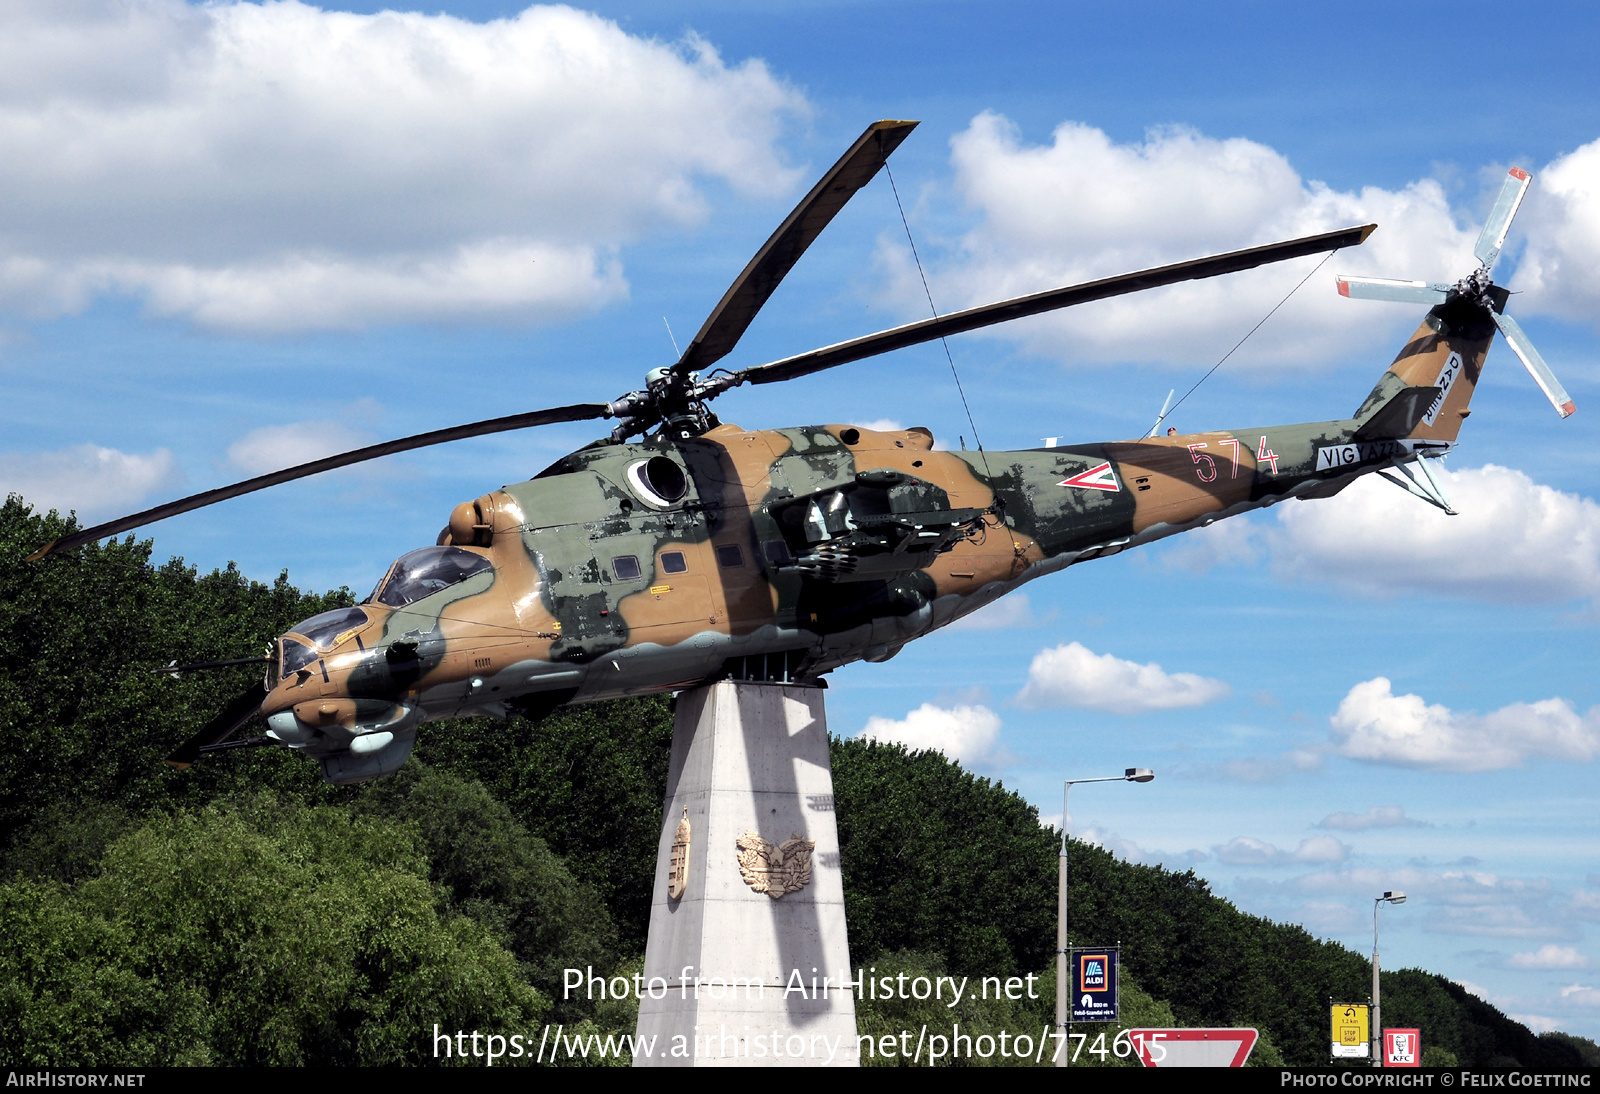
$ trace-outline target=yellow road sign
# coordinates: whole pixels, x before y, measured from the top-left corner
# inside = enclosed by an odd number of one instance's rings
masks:
[[[1331,1007],[1331,1054],[1337,1058],[1368,1057],[1370,1050],[1370,1032],[1369,1007],[1365,1004],[1336,1004]]]

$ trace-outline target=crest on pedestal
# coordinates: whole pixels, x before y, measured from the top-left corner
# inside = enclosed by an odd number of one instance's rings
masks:
[[[736,842],[739,866],[743,880],[756,892],[766,893],[775,900],[787,893],[800,891],[811,879],[812,868],[811,857],[816,841],[804,840],[792,832],[790,839],[776,846],[752,830],[747,830]]]
[[[691,838],[691,826],[685,807],[682,817],[678,823],[672,845],[668,873],[668,895],[671,900],[680,900],[686,890]]]

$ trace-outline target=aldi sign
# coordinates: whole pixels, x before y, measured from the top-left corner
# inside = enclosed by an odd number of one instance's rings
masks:
[[[1117,975],[1117,950],[1112,948],[1073,950],[1071,956],[1071,976],[1072,1022],[1115,1022],[1118,1016]]]

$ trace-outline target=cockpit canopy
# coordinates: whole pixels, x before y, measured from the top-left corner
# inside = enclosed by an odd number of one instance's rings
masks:
[[[482,555],[454,546],[433,546],[410,552],[398,559],[366,602],[399,608],[492,568],[492,563]]]
[[[286,635],[283,642],[282,659],[282,672],[286,676],[313,663],[317,659],[319,651],[328,651],[337,646],[346,634],[366,624],[369,618],[367,612],[357,606],[325,612],[301,622],[292,628],[292,635]],[[293,636],[302,636],[308,643]]]

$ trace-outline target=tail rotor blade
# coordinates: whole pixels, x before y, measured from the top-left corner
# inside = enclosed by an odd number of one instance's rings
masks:
[[[202,750],[223,742],[256,717],[266,696],[263,684],[258,681],[244,692],[235,697],[198,732],[187,740],[167,758],[166,762],[180,769],[186,769],[198,759]]]
[[[1157,434],[1171,407],[1175,389],[1170,389],[1156,420],[1146,437],[1155,437]]]
[[[1352,299],[1364,299],[1433,305],[1440,303],[1444,300],[1451,286],[1445,284],[1377,278],[1355,277],[1341,275],[1335,279],[1339,294]]]
[[[1531,182],[1530,174],[1518,167],[1513,166],[1510,170],[1477,242],[1474,252],[1484,269],[1492,269],[1497,260],[1513,219]]]
[[[1575,412],[1575,406],[1571,398],[1517,323],[1511,316],[1495,313],[1494,320],[1510,346],[1546,395],[1561,417],[1567,417]]]

